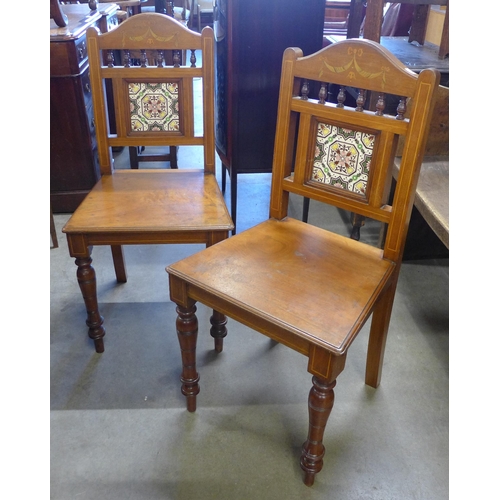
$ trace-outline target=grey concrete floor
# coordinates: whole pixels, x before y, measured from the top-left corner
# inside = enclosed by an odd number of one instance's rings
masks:
[[[71,214],[55,214],[60,246],[50,250],[50,411],[51,498],[55,500],[154,500],[158,499],[193,500],[291,500],[295,499],[390,500],[412,499],[439,500],[448,498],[449,481],[448,438],[448,309],[449,275],[448,258],[407,262],[403,264],[387,345],[382,383],[376,390],[364,385],[364,368],[369,324],[365,327],[349,351],[346,368],[337,381],[335,404],[324,437],[326,452],[323,469],[310,489],[303,484],[299,463],[300,449],[307,433],[307,399],[311,381],[305,357],[229,319],[223,353],[216,355],[209,332],[210,310],[199,304],[198,368],[201,378],[197,412],[188,414],[180,388],[180,355],[175,329],[175,309],[169,298],[166,265],[203,248],[199,245],[129,246],[125,248],[129,279],[126,284],[116,284],[109,247],[94,247],[93,256],[98,283],[98,296],[106,327],[105,352],[97,355],[87,334],[85,309],[76,278],[76,267],[60,230]],[[270,174],[244,174],[238,180],[238,232],[268,218]],[[348,214],[311,202],[310,223],[349,231]],[[368,240],[376,240],[379,228],[368,225],[361,235]],[[300,218],[302,200],[292,197],[292,215]],[[179,149],[179,165],[187,158],[187,148]],[[126,161],[126,152],[116,162]]]

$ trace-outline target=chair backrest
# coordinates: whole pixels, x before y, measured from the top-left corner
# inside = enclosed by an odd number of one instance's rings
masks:
[[[191,31],[169,16],[156,13],[143,13],[129,18],[109,33],[101,34],[92,27],[87,32],[87,42],[99,159],[102,174],[111,174],[113,170],[112,147],[129,146],[180,146],[185,145],[204,146],[204,171],[215,174],[214,90],[214,40],[212,28],[205,28],[201,34]],[[116,133],[110,131],[108,116],[108,103],[114,110],[116,121]],[[112,82],[112,98],[107,103],[106,81]],[[180,66],[182,52],[186,53],[187,64]],[[165,64],[168,55],[172,58],[173,64]],[[201,112],[203,116],[201,125],[198,118]]]
[[[439,80],[439,72],[429,68],[417,75],[409,70],[388,51],[371,40],[349,39],[329,46],[304,58],[299,48],[289,48],[284,52],[280,90],[273,167],[270,216],[279,220],[287,216],[289,193],[327,203],[357,214],[385,223],[387,229],[383,251],[385,257],[397,262],[401,262],[414,196]],[[405,136],[400,172],[391,207],[387,203],[391,185],[393,162],[399,136]],[[401,96],[393,117],[384,111],[387,95]],[[367,92],[375,93],[378,99],[374,112],[364,109],[369,100]],[[337,102],[327,102],[328,91],[334,83],[338,88]],[[350,92],[356,92],[352,105],[348,105]],[[413,100],[410,111],[406,113],[407,99]],[[312,98],[313,90],[318,99]]]

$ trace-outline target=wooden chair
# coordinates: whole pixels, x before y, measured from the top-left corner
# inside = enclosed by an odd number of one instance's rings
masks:
[[[203,243],[209,246],[226,238],[233,225],[215,176],[214,101],[214,41],[212,29],[206,27],[201,34],[189,30],[172,18],[162,14],[152,13],[132,16],[111,32],[101,35],[92,27],[86,32],[99,159],[102,177],[74,213],[62,230],[67,236],[70,255],[76,258],[78,280],[87,309],[90,338],[94,340],[96,351],[103,352],[105,331],[97,302],[95,271],[91,265],[92,245],[111,245],[117,281],[127,281],[122,244]],[[112,146],[157,145],[166,143],[203,146],[204,169],[167,169],[113,170]],[[202,78],[203,135],[195,134],[193,82]],[[112,81],[118,133],[110,134],[107,118],[105,82],[108,78]],[[185,49],[191,52],[191,66],[164,66],[163,51]],[[145,59],[156,56],[157,66],[129,66],[127,53],[133,50],[139,51]],[[112,58],[118,48],[123,54],[122,65],[116,65]],[[195,51],[200,51],[202,58],[201,68],[194,57]],[[103,55],[109,64],[103,65]]]
[[[403,66],[392,54],[373,41],[349,38],[304,58],[299,48],[287,48],[283,59],[274,154],[269,220],[167,267],[171,299],[178,305],[177,332],[182,354],[182,393],[186,396],[188,411],[195,411],[199,380],[196,364],[197,319],[195,313],[197,300],[219,312],[211,321],[216,350],[221,351],[228,316],[308,357],[308,371],[313,375],[309,401],[309,433],[303,448],[300,462],[305,474],[304,484],[312,485],[316,474],[321,470],[325,450],[322,441],[328,417],[332,409],[336,379],[343,370],[349,347],[367,320],[372,317],[366,369],[365,383],[376,388],[380,382],[384,349],[412,206],[439,78],[437,70],[424,70],[418,76]],[[387,224],[386,239],[381,249],[305,223],[287,215],[290,193],[362,214]],[[406,136],[399,177],[392,206],[386,204],[392,173],[393,159],[399,136]],[[384,115],[384,93],[402,96],[397,117]],[[379,93],[380,97],[376,112],[363,110],[363,97],[367,90]],[[356,108],[344,105],[344,87],[360,88]],[[327,84],[341,85],[337,104],[325,102]],[[408,117],[404,116],[407,97],[414,101]]]

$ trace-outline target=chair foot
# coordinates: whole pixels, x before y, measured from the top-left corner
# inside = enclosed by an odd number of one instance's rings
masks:
[[[222,314],[214,310],[210,320],[212,327],[210,330],[210,334],[214,339],[214,347],[216,352],[220,353],[223,349],[223,339],[227,334],[227,330],[226,326],[227,322],[227,318]]]
[[[181,390],[182,394],[186,396],[187,410],[193,413],[196,409],[196,397],[199,392],[199,376],[196,370],[196,349],[198,329],[198,322],[195,314],[197,306],[193,305],[186,308],[178,305],[176,310],[178,314],[176,322],[177,333],[181,351],[182,365],[181,384],[182,382]]]
[[[214,339],[214,349],[217,353],[221,353],[223,350],[223,339],[216,339],[218,338]]]
[[[356,226],[353,226],[352,229],[350,236],[351,239],[358,241],[360,240],[360,227]]]
[[[132,169],[138,169],[139,165],[138,166],[138,161],[139,147],[135,146],[129,146],[129,157],[130,165]]]
[[[364,227],[365,221],[365,217],[354,213],[352,213],[351,216],[352,229],[351,231],[350,238],[355,240],[358,241],[360,240],[360,230],[363,225]]]
[[[305,198],[304,197],[303,202],[302,221],[307,223],[308,221],[308,217],[310,204],[310,200],[309,198]]]
[[[96,353],[103,353],[104,351],[104,343],[102,338],[94,340],[94,344]]]
[[[312,486],[314,483],[315,473],[307,473],[306,471],[304,478],[304,484],[307,486]]]
[[[127,275],[125,262],[122,245],[111,245],[111,249],[116,278],[118,283],[127,283]]]
[[[177,154],[178,147],[176,146],[171,146],[169,147],[170,161],[170,168],[173,169],[178,169]]]

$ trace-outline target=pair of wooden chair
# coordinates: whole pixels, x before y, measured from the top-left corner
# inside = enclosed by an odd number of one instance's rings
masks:
[[[309,432],[300,457],[306,485],[311,485],[322,467],[325,450],[322,442],[326,424],[333,406],[335,381],[343,370],[350,345],[364,324],[372,317],[366,371],[366,383],[376,388],[380,382],[383,354],[417,180],[439,78],[437,70],[423,70],[418,77],[374,41],[345,40],[304,58],[299,48],[287,48],[283,58],[273,168],[269,220],[239,234],[226,238],[232,226],[213,174],[213,35],[208,27],[199,35],[188,31],[173,20],[157,14],[146,14],[128,19],[112,33],[100,36],[90,29],[88,44],[103,178],[65,226],[70,250],[78,265],[78,279],[87,305],[90,334],[101,351],[104,329],[97,305],[94,272],[91,267],[90,247],[95,244],[122,244],[205,241],[208,248],[167,267],[171,298],[177,305],[177,331],[182,358],[181,391],[186,397],[188,411],[195,411],[200,386],[196,363],[198,324],[195,312],[197,300],[213,309],[210,332],[215,340],[215,350],[222,351],[228,316],[308,357],[312,383],[309,399]],[[160,141],[155,133],[181,144],[191,142],[191,120],[179,112],[183,105],[191,110],[191,78],[204,76],[205,140],[205,171],[195,173],[181,169],[167,172],[113,171],[109,149],[112,145]],[[376,219],[387,226],[383,248],[377,248],[288,217],[288,200],[292,193]],[[102,65],[100,51],[118,47],[122,49],[169,49],[196,48],[203,51],[203,68],[128,68]],[[162,87],[178,92],[179,128],[173,131],[139,133],[131,124],[135,119],[151,123],[145,111],[138,117],[137,86],[159,114],[161,99],[170,100],[168,94],[148,93],[148,87]],[[120,126],[116,137],[110,137],[105,127],[102,78],[112,78],[116,96],[121,97],[118,112]],[[394,156],[399,136],[405,136],[400,173],[392,205],[387,203]],[[384,114],[384,94],[402,96],[395,117]],[[363,110],[363,96],[368,89],[380,96],[376,112]],[[345,105],[345,87],[357,87],[359,96],[355,108]],[[336,83],[340,90],[335,103],[326,102],[327,85]],[[409,113],[405,116],[408,97],[414,102]]]

